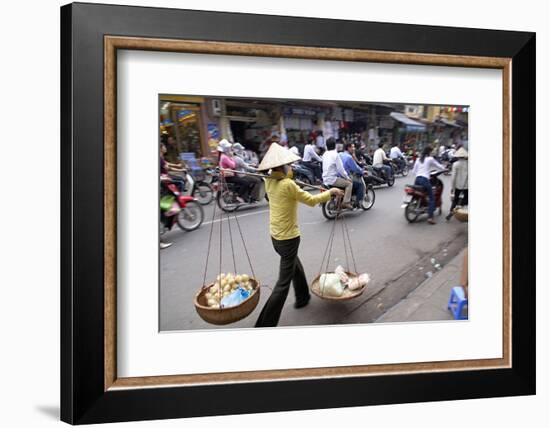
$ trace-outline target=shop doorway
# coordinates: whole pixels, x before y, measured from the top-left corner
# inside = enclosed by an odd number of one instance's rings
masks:
[[[197,158],[203,157],[203,149],[201,132],[202,128],[200,104],[164,101],[161,100],[160,107],[160,131],[162,136],[162,140],[167,144],[167,159],[170,161],[175,161],[180,159],[180,154],[189,152],[194,153]]]

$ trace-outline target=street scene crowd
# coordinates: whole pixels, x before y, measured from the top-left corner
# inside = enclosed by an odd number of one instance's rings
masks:
[[[191,152],[182,152],[166,128],[160,135],[160,330],[184,330],[225,325],[232,327],[264,327],[402,321],[429,321],[467,318],[467,297],[468,140],[467,122],[460,127],[448,121],[453,131],[430,141],[420,128],[400,139],[378,138],[367,132],[342,132],[327,137],[322,129],[310,130],[304,138],[292,138],[279,126],[273,126],[267,138],[259,144],[242,143],[228,138],[217,139],[214,150],[201,159]],[[414,122],[403,113],[398,112],[393,117]]]

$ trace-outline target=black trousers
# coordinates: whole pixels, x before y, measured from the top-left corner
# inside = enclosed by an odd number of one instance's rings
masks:
[[[458,204],[460,202],[463,206],[468,205],[468,189],[461,189],[455,188],[454,191],[454,196],[450,209],[450,213],[452,213],[454,209]],[[462,194],[462,201],[460,201],[461,194]]]
[[[290,284],[292,282],[297,302],[301,303],[309,299],[310,295],[308,285],[303,267],[298,257],[298,251],[300,240],[300,236],[289,240],[277,240],[272,238],[273,247],[280,257],[279,277],[271,295],[262,310],[255,326],[258,327],[273,327],[277,326],[283,307],[289,292]]]
[[[242,198],[244,198],[248,191],[249,187],[249,183],[245,178],[236,176],[232,176],[228,177],[225,177],[225,180],[230,183],[234,183],[235,185],[237,194]]]
[[[313,172],[315,178],[319,180],[322,180],[322,168],[321,164],[314,162],[307,161],[303,161],[302,164],[308,168]]]

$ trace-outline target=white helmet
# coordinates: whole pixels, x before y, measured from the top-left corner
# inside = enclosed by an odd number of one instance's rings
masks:
[[[227,152],[231,149],[232,145],[230,142],[225,139],[222,139],[218,144],[217,150],[220,152],[226,153]]]
[[[235,151],[238,152],[244,151],[244,146],[237,142],[238,143],[234,143],[233,146],[232,146]]]

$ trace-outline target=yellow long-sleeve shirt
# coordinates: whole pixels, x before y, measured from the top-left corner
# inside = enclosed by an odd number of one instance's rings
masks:
[[[300,236],[297,214],[299,201],[312,207],[320,203],[329,201],[331,196],[328,191],[313,195],[301,189],[294,181],[289,178],[285,178],[284,174],[277,172],[273,172],[266,180],[266,191],[269,199],[270,213],[270,233],[273,238],[279,240],[286,240],[295,238]]]

